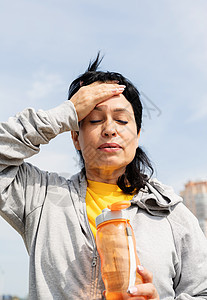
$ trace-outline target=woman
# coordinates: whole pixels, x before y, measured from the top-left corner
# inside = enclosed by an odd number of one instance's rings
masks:
[[[94,225],[95,218],[108,203],[123,200],[131,200],[131,206],[128,210],[130,220],[135,232],[138,255],[143,266],[138,266],[138,272],[142,275],[144,284],[130,288],[131,295],[136,299],[141,299],[145,296],[150,299],[207,299],[207,242],[201,231],[195,218],[181,202],[180,198],[171,189],[146,175],[144,169],[152,170],[149,160],[139,146],[139,136],[141,125],[142,109],[137,89],[121,74],[96,71],[100,61],[98,56],[94,63],[90,65],[88,70],[71,84],[69,92],[69,99],[58,107],[47,111],[27,109],[6,123],[2,123],[0,129],[1,168],[0,199],[1,214],[23,237],[30,259],[30,276],[29,299],[102,299],[104,288],[100,271],[100,260],[96,248],[94,236],[96,232]],[[22,160],[39,152],[40,145],[48,143],[52,138],[65,131],[71,131],[73,141],[82,158],[83,170],[68,180],[55,174],[42,171]]]

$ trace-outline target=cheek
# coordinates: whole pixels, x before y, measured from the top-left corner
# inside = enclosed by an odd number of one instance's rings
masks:
[[[94,135],[90,134],[89,132],[83,131],[79,134],[79,141],[80,149],[81,151],[85,161],[89,161],[94,158],[95,152],[95,139]]]
[[[82,128],[79,132],[79,137],[78,141],[79,139],[79,144],[82,152],[83,152],[85,147],[86,147],[87,143],[89,143],[89,137],[90,137],[89,135],[87,140],[86,136],[87,138],[87,134],[86,130],[82,130]]]
[[[138,141],[137,135],[137,131],[135,127],[126,127],[122,133],[123,138],[126,144],[126,146],[130,145],[130,147],[134,147],[133,146],[137,147]]]
[[[93,160],[94,162],[94,159],[96,155],[96,153],[93,147],[89,144],[82,150],[83,157],[86,164],[90,164]]]

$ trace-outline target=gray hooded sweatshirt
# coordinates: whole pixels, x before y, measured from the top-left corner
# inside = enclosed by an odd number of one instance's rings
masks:
[[[27,109],[0,125],[0,215],[21,234],[30,258],[29,281],[29,296],[30,300],[101,299],[104,288],[100,270],[100,260],[96,248],[95,240],[89,225],[86,210],[85,199],[87,184],[85,176],[80,173],[67,180],[55,173],[44,172],[24,161],[24,159],[38,153],[42,144],[46,144],[53,138],[63,132],[71,130],[78,130],[77,114],[73,105],[69,100],[55,108],[47,111]],[[181,198],[174,193],[172,189],[155,180],[151,180],[131,201],[132,205],[128,210],[130,221],[135,233],[138,256],[143,266],[153,273],[154,283],[161,299],[207,299],[207,241],[199,227],[197,220],[183,204]]]

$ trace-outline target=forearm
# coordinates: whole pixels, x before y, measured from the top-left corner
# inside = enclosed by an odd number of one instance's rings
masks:
[[[78,124],[76,112],[73,105],[69,100],[57,107],[47,111],[40,110],[36,112],[32,109],[26,109],[22,112],[11,118],[5,123],[0,124],[0,172],[9,166],[18,166],[22,164],[23,160],[39,152],[39,146],[42,144],[46,144],[60,133],[71,130],[78,130]]]

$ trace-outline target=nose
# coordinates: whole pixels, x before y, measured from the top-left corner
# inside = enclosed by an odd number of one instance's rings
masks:
[[[107,124],[105,124],[103,129],[102,132],[103,137],[115,137],[117,135],[117,131],[116,130],[115,125],[110,122],[107,122]]]

